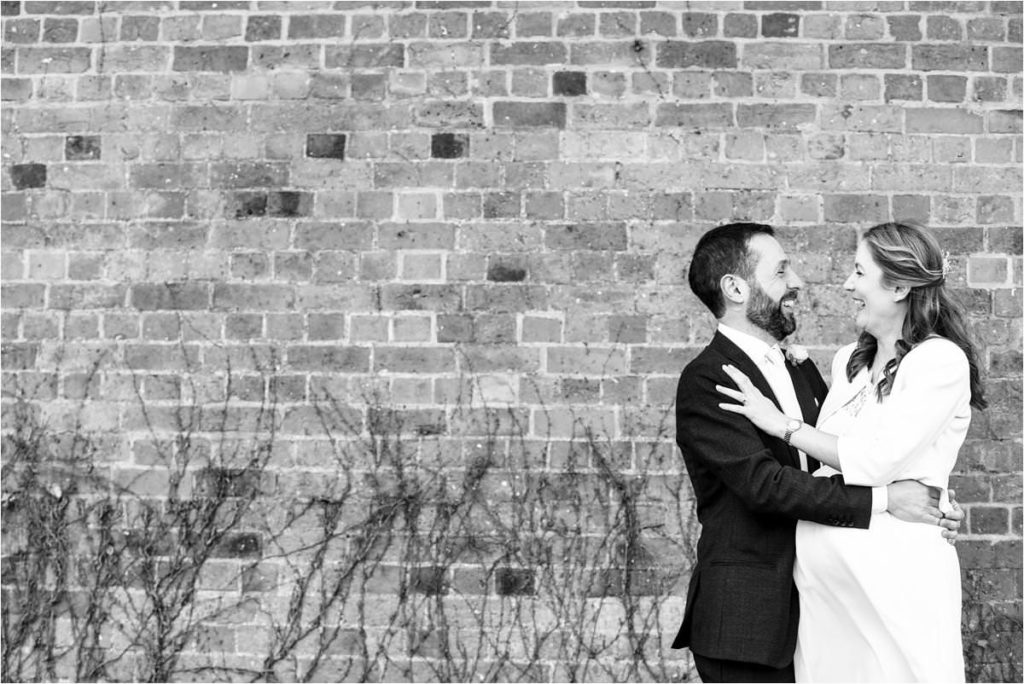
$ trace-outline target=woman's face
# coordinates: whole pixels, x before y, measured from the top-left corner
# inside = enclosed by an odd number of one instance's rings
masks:
[[[905,305],[895,286],[884,284],[882,272],[864,241],[860,241],[857,248],[853,271],[844,284],[844,289],[851,293],[856,309],[856,325],[859,330],[863,330],[877,338],[883,337],[889,333],[900,333],[905,310]]]

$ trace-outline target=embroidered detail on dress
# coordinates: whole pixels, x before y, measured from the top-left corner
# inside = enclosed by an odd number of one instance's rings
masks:
[[[860,391],[844,404],[840,410],[852,416],[857,416],[863,408],[867,402],[868,398],[874,389],[873,383],[868,383],[860,389]]]

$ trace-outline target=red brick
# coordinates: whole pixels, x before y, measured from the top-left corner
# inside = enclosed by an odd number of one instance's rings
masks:
[[[906,129],[908,133],[982,133],[983,125],[982,118],[976,114],[958,109],[920,108],[906,109]]]
[[[560,64],[565,62],[567,53],[564,45],[560,43],[518,41],[509,45],[491,44],[490,63],[497,66],[504,65],[533,65]]]
[[[451,372],[455,367],[455,355],[451,349],[440,348],[391,347],[379,346],[375,348],[373,360],[373,371],[378,372],[425,373],[442,373]]]
[[[906,49],[905,45],[881,43],[852,43],[846,44],[829,46],[829,66],[834,69],[904,69],[907,64]]]
[[[516,128],[521,127],[546,127],[565,128],[566,114],[566,103],[558,102],[538,103],[524,102],[498,101],[493,104],[493,118],[495,126]]]
[[[737,67],[736,43],[721,41],[709,41],[687,42],[665,41],[657,46],[656,65],[662,68],[689,68],[694,67],[705,68],[732,69]]]
[[[173,71],[199,71],[228,72],[245,70],[248,66],[249,48],[242,46],[174,46]]]
[[[726,128],[734,125],[733,105],[724,103],[712,104],[659,104],[657,108],[655,126],[704,128]]]
[[[289,369],[322,372],[337,372],[358,373],[370,371],[370,349],[366,347],[340,347],[336,345],[317,346],[309,345],[293,345],[288,347],[285,356],[285,365]]]
[[[766,41],[744,44],[739,66],[746,69],[778,69],[779,65],[785,64],[788,70],[801,71],[825,68],[823,46],[816,44],[771,42]]]
[[[988,53],[987,48],[980,46],[948,45],[916,45],[911,47],[912,53],[912,69],[923,71],[988,71]]]
[[[625,250],[627,246],[626,228],[624,224],[608,223],[580,223],[582,224],[549,227],[545,232],[545,244],[552,249],[587,249],[610,250]]]
[[[738,104],[737,109],[737,122],[740,127],[760,127],[786,130],[795,129],[802,124],[811,123],[816,119],[816,109],[813,105],[805,104],[790,104],[784,105],[762,104]]]
[[[16,49],[17,61],[17,70],[19,74],[60,73],[82,73],[87,71],[91,68],[92,52],[91,48],[73,47],[20,47]]]

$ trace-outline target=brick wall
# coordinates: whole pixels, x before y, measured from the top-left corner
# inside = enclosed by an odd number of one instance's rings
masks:
[[[609,2],[300,2],[156,0],[124,3],[3,1],[2,325],[4,385],[32,386],[48,419],[112,439],[104,459],[115,481],[161,470],[139,445],[147,440],[136,404],[180,401],[190,390],[178,381],[187,368],[208,379],[253,369],[249,352],[277,360],[271,389],[285,425],[277,497],[301,497],[310,476],[309,409],[324,386],[355,407],[354,421],[370,420],[357,389],[372,383],[425,434],[456,442],[462,426],[447,409],[459,387],[473,387],[472,405],[510,406],[526,439],[565,442],[585,424],[630,448],[622,472],[680,473],[679,458],[643,464],[638,444],[671,442],[671,431],[643,435],[644,421],[669,407],[680,368],[708,338],[713,322],[685,286],[686,263],[701,232],[719,223],[743,218],[775,224],[808,285],[797,335],[824,368],[837,345],[854,337],[849,307],[839,285],[849,268],[857,230],[888,219],[911,218],[931,226],[952,255],[954,287],[967,303],[982,355],[991,408],[975,415],[953,482],[968,515],[959,557],[979,600],[1019,620],[1021,589],[1021,160],[1021,5],[1016,2],[831,1]],[[665,598],[667,630],[681,609],[681,580]],[[530,594],[509,574],[490,589],[502,595]],[[974,660],[1020,659],[1019,640],[1014,654],[973,653]],[[100,357],[106,360],[86,391],[83,378]],[[459,469],[465,442],[442,464]],[[247,557],[259,541],[245,538],[236,556]],[[560,676],[555,657],[538,677]],[[145,375],[138,393],[124,380]],[[534,464],[557,473],[557,459]]]

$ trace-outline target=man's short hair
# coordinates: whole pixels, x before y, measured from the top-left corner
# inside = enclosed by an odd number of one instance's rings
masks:
[[[754,234],[765,234],[774,237],[774,229],[769,225],[745,222],[738,222],[717,227],[707,232],[700,238],[691,261],[688,278],[691,289],[698,298],[719,318],[725,313],[725,301],[720,286],[721,279],[727,274],[734,274],[749,280],[753,275],[755,265],[750,258],[749,241]]]

